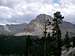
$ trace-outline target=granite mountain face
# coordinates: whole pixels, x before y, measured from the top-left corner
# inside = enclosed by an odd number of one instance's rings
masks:
[[[42,35],[44,30],[45,19],[46,21],[48,18],[51,23],[52,21],[52,17],[48,15],[44,14],[41,14],[39,15],[33,20],[28,24],[25,24],[27,23],[12,25],[14,24],[8,25],[9,24],[5,25],[0,25],[0,34],[9,35],[21,36],[24,35]],[[63,34],[61,35],[64,35],[66,31],[68,31],[70,35],[75,35],[75,25],[69,22],[63,21],[61,25],[60,23],[60,27]],[[49,28],[48,31],[49,33],[52,26],[47,27]]]
[[[37,35],[42,35],[44,30],[45,19],[46,21],[48,18],[51,23],[53,18],[50,16],[45,14],[41,14],[39,15],[27,25],[26,29],[25,27],[25,31],[26,32],[21,32],[16,34],[17,35],[22,35],[27,33],[24,33],[27,32],[29,33],[27,34]],[[74,34],[75,36],[75,25],[69,22],[63,21],[62,24],[59,25],[62,32],[62,35],[63,37],[68,30],[69,34],[73,36]],[[52,31],[51,30],[51,26],[52,28],[51,24],[48,28],[48,32]]]

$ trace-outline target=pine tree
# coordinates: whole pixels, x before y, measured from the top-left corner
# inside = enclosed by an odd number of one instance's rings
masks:
[[[53,27],[53,30],[52,28],[53,32],[51,33],[53,33],[52,37],[55,38],[56,38],[57,46],[57,51],[58,49],[57,54],[57,56],[61,56],[61,32],[59,26],[60,23],[62,23],[62,20],[64,17],[63,18],[60,12],[56,12],[55,14],[54,12],[53,24],[52,23]]]
[[[47,56],[47,28],[48,30],[47,25],[48,27],[51,23],[48,18],[47,21],[45,16],[44,28],[44,32],[43,30],[44,34],[44,39],[43,44],[44,42],[43,47],[44,47],[43,50],[43,54],[44,52],[43,56]]]
[[[75,46],[75,37],[72,37],[73,45],[74,48]]]
[[[66,32],[65,37],[65,46],[67,50],[68,52],[69,50],[70,45],[71,47],[70,43],[70,40],[68,32]]]
[[[29,35],[26,39],[26,56],[30,56],[31,54],[31,49],[32,41]]]

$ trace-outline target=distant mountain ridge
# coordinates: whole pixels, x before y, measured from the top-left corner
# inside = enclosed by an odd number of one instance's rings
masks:
[[[15,24],[17,25],[11,24],[10,25],[8,24],[4,25],[0,25],[0,34],[7,35],[12,35],[16,33],[23,32],[25,27],[27,24],[25,23],[21,24]]]
[[[40,29],[44,26],[42,26],[44,23],[45,19],[49,19],[52,23],[52,17],[48,15],[44,14],[41,14],[39,15],[33,20],[28,24],[25,24],[27,23],[12,25],[14,24],[8,25],[9,24],[5,25],[0,25],[0,34],[9,35],[16,35],[17,36],[30,34],[31,35],[38,35],[42,34],[42,29]],[[72,32],[74,36],[75,30],[75,24],[73,24],[69,22],[64,21],[63,23],[62,21],[62,24],[60,26],[62,33],[66,33],[64,32],[69,31],[71,34]]]

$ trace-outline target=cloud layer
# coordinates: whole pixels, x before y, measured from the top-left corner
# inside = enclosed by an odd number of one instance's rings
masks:
[[[1,20],[0,24],[4,24],[17,23],[21,23],[28,22],[35,18],[38,14],[44,14],[42,13],[51,15],[56,11],[61,11],[62,13],[65,17],[65,19],[64,20],[74,23],[75,21],[74,19],[75,15],[74,16],[75,10],[75,1],[73,0],[0,0],[0,22]]]

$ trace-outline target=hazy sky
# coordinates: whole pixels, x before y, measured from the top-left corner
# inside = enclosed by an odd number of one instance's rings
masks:
[[[17,23],[21,23],[28,22],[33,19],[39,14],[44,14],[42,13],[52,15],[53,13],[57,11],[61,11],[63,15],[65,18],[64,20],[74,23],[75,21],[75,0],[0,0],[0,24],[4,24]]]

